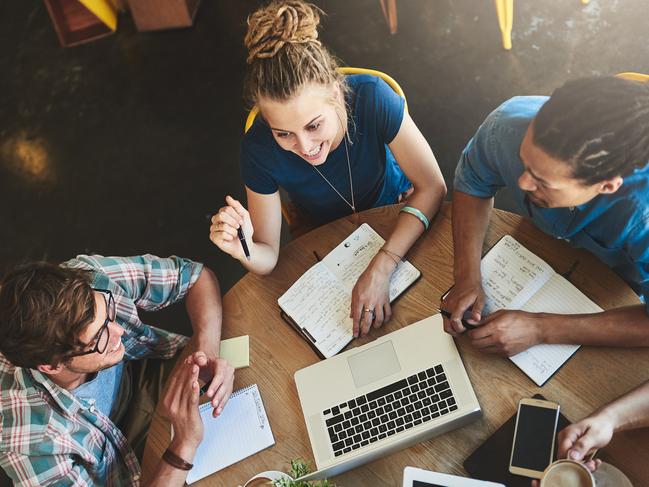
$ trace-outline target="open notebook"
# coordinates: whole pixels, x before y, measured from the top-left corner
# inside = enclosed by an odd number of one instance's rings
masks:
[[[204,437],[196,452],[193,462],[194,466],[189,472],[186,480],[187,484],[193,483],[226,467],[244,459],[274,444],[274,439],[257,385],[255,384],[233,393],[220,416],[216,418],[211,417],[213,408],[209,402],[202,404],[199,408],[204,427]]]
[[[487,299],[483,316],[500,309],[518,309],[530,312],[543,312],[563,314],[595,313],[603,310],[567,280],[553,270],[551,266],[523,246],[510,235],[506,235],[483,256],[481,264],[483,287]],[[542,386],[578,349],[578,345],[556,345],[540,344],[509,358],[538,385]]]
[[[290,319],[291,323],[313,346],[321,357],[329,358],[341,350],[353,339],[352,320],[349,316],[351,305],[351,292],[358,278],[386,241],[367,224],[363,224],[328,254],[324,259],[313,266],[300,277],[278,300],[279,306]],[[395,270],[390,281],[389,297],[392,302],[420,276],[420,272],[408,261],[402,261]]]

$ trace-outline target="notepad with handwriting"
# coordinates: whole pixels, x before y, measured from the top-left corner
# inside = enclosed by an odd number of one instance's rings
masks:
[[[196,452],[193,462],[194,466],[189,472],[186,482],[190,484],[244,459],[274,444],[274,438],[257,385],[255,384],[233,393],[219,417],[213,419],[211,403],[207,402],[200,406],[200,413],[204,427],[204,437]]]
[[[562,314],[596,313],[603,310],[567,280],[553,270],[551,266],[527,249],[512,237],[506,234],[483,258],[481,264],[482,283],[486,298],[484,316],[500,309],[518,309],[530,312],[544,312]],[[578,349],[578,345],[557,345],[540,344],[509,358],[538,385],[542,386]]]
[[[353,338],[352,320],[349,316],[351,305],[351,292],[359,277],[385,242],[383,238],[367,224],[363,224],[324,258],[305,272],[278,300],[279,306],[290,318],[294,327],[313,345],[322,357],[329,358],[344,348]],[[420,272],[408,261],[402,261],[393,272],[390,282],[389,293],[390,302],[394,300],[410,286],[420,276]]]

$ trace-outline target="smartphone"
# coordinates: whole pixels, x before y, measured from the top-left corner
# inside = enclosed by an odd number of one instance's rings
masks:
[[[559,404],[550,401],[528,398],[523,398],[519,403],[509,467],[509,471],[513,474],[540,479],[545,469],[553,460],[556,431],[560,409]]]

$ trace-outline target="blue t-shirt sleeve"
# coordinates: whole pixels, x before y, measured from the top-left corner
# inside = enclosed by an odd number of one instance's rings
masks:
[[[253,126],[244,137],[241,148],[241,152],[240,165],[241,175],[245,185],[253,191],[260,194],[272,194],[278,191],[278,185],[268,169],[268,163],[267,159],[272,157],[272,149],[256,140],[259,138],[258,127]]]
[[[629,239],[627,245],[628,251],[637,268],[639,278],[640,292],[647,314],[649,314],[649,231],[646,230],[649,228],[649,216],[644,217],[646,218],[641,219],[629,233]]]
[[[405,103],[404,99],[399,95],[382,79],[378,78],[375,87],[375,103],[376,125],[379,135],[386,144],[391,143],[398,133],[403,120]]]
[[[505,146],[499,146],[498,130],[503,118],[506,102],[488,116],[473,137],[467,144],[462,153],[455,172],[454,189],[481,198],[489,198],[494,196],[505,184],[499,165],[506,158],[517,157],[517,154],[505,154],[504,152],[514,149],[506,145],[506,137],[501,137]]]

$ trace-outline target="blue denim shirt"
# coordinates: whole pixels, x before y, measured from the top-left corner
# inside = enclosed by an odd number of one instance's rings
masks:
[[[476,197],[487,198],[494,196],[500,188],[507,187],[512,193],[520,214],[530,217],[536,226],[549,235],[569,241],[573,246],[587,249],[621,276],[647,305],[649,313],[649,281],[649,164],[625,177],[622,185],[614,194],[601,194],[581,206],[568,208],[542,208],[526,203],[525,194],[518,186],[518,179],[525,170],[519,155],[520,146],[530,123],[548,98],[543,96],[522,96],[509,99],[489,115],[464,149],[455,173],[455,189]]]

